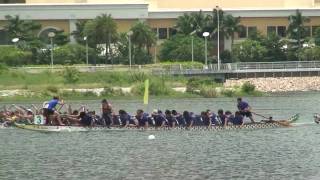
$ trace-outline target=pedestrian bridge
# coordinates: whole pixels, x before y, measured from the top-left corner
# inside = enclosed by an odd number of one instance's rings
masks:
[[[173,66],[168,69],[155,69],[151,72],[155,73],[153,74],[171,75],[199,76],[204,75],[211,75],[219,79],[238,78],[244,78],[267,77],[286,77],[309,76],[320,76],[320,61],[289,61],[284,62],[251,62],[231,63],[221,64],[219,71],[217,64],[212,64],[205,66],[201,69],[191,68],[184,68],[180,65],[181,66]]]

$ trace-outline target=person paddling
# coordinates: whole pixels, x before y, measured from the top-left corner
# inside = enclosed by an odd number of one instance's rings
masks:
[[[105,98],[104,100],[103,98],[101,107],[102,113],[102,119],[104,119],[104,123],[105,123],[104,125],[109,127],[109,126],[113,124],[113,120],[112,115],[113,111],[112,106]]]
[[[63,104],[64,106],[64,101],[59,99],[59,97],[58,96],[54,96],[52,100],[49,101],[44,109],[44,116],[46,116],[47,125],[48,123],[49,125],[52,120],[56,120],[58,124],[58,125],[63,126],[64,124],[62,122],[61,117],[59,113],[56,109],[56,107],[58,104],[62,106]]]
[[[251,120],[252,123],[256,123],[255,122],[252,115],[251,110],[251,106],[246,102],[241,99],[243,98],[237,98],[237,107],[239,111],[242,116],[247,117]]]

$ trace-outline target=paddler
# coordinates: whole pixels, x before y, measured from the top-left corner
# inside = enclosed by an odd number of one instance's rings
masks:
[[[185,111],[183,113],[183,117],[186,123],[186,127],[189,128],[191,128],[193,125],[194,120],[193,115],[191,112]]]
[[[124,127],[133,126],[134,124],[134,122],[132,120],[130,115],[124,110],[119,110],[119,118],[122,126]]]
[[[251,121],[253,123],[255,122],[252,115],[251,110],[251,106],[246,102],[241,99],[243,98],[237,98],[237,107],[240,113],[243,117],[248,117]]]
[[[110,103],[105,99],[102,100],[101,108],[102,114],[102,118],[104,121],[106,126],[108,126],[108,127],[113,124],[113,120],[112,115],[113,111],[111,103]]]
[[[154,109],[151,115],[154,120],[155,124],[156,129],[157,128],[161,128],[164,127],[166,123],[166,119],[164,114],[163,114],[161,110]]]
[[[176,118],[173,116],[170,110],[166,110],[165,113],[165,118],[166,118],[168,122],[168,126],[174,128],[176,126],[177,122]]]
[[[145,113],[144,112],[142,109],[138,109],[140,110],[137,110],[135,118],[135,122],[137,126],[147,129],[149,125],[149,119],[147,114]]]
[[[56,107],[58,104],[62,106],[63,104],[64,106],[64,101],[59,99],[59,97],[58,96],[54,96],[53,99],[48,102],[46,107],[44,109],[44,116],[46,116],[47,121],[47,125],[48,123],[49,125],[51,120],[56,120],[58,125],[62,126],[65,124],[63,124],[59,113],[56,109]]]

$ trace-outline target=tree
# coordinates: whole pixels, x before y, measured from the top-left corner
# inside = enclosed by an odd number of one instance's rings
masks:
[[[233,46],[234,42],[234,35],[236,32],[240,32],[242,26],[240,24],[240,17],[234,17],[231,15],[226,15],[224,18],[223,22],[223,26],[222,29],[224,29],[225,35],[229,38],[230,36],[231,40],[231,43]]]
[[[31,41],[36,38],[36,34],[41,28],[41,24],[37,22],[29,20],[21,20],[19,16],[13,16],[7,15],[5,17],[8,23],[7,24],[5,27],[5,28],[8,32],[11,39],[15,38],[19,38],[19,40],[24,41]]]
[[[73,35],[75,39],[78,42],[76,43],[84,44],[86,43],[84,39],[85,35],[86,36],[84,32],[86,23],[87,23],[87,20],[80,20],[82,21],[77,21],[76,24],[76,30],[72,32],[71,31],[71,35]]]
[[[19,38],[19,43],[18,41],[17,46],[20,49],[33,52],[32,53],[32,60],[35,62],[38,52],[39,49],[43,47],[43,43],[41,42],[37,36],[37,32],[41,29],[41,24],[37,22],[29,20],[21,20],[19,16],[12,16],[8,15],[4,17],[7,19],[7,24],[5,27],[9,35],[10,39],[17,38]]]
[[[131,29],[131,30],[133,33],[131,37],[132,43],[137,46],[137,48],[141,50],[143,48],[147,50],[149,55],[149,49],[156,41],[156,35],[148,25],[143,22],[140,21],[134,25]]]
[[[177,28],[179,34],[180,33],[186,35],[188,35],[194,31],[196,31],[196,34],[200,37],[202,37],[202,33],[206,31],[209,31],[210,25],[210,15],[205,15],[201,10],[198,12],[193,12],[189,14],[188,13],[184,13],[184,15],[178,17],[176,28]]]
[[[317,28],[315,32],[314,38],[315,44],[316,46],[320,46],[320,28]]]
[[[258,62],[265,61],[265,54],[267,53],[267,49],[263,46],[262,46],[260,42],[248,39],[243,42],[239,44],[233,48],[233,54],[234,58],[236,61],[245,62]]]
[[[140,64],[143,64],[151,62],[152,57],[150,54],[150,49],[156,42],[156,35],[148,25],[143,22],[140,21],[134,25],[131,29],[132,32],[131,39],[133,46],[133,62]]]
[[[190,14],[186,13],[182,14],[184,15],[178,17],[176,26],[178,33],[179,33],[183,34],[188,35],[192,32],[194,31],[193,18]]]
[[[284,48],[285,42],[281,40],[281,39],[277,34],[273,33],[265,37],[260,41],[262,46],[264,46],[267,50],[266,54],[265,55],[265,60],[268,61],[284,61],[288,58],[286,58],[286,53]]]
[[[183,34],[179,34],[162,43],[162,47],[160,53],[160,59],[162,60],[177,61],[175,60],[182,61],[189,61],[192,59],[191,48],[191,38],[193,37],[182,35]],[[195,61],[203,62],[204,58],[205,60],[204,53],[204,38],[194,37],[194,57]]]
[[[111,45],[117,41],[118,34],[117,33],[117,26],[116,22],[112,19],[111,15],[103,14],[99,16],[92,20],[89,20],[85,25],[84,29],[84,33],[88,38],[89,44],[94,45],[95,45],[95,49],[99,44],[104,44],[106,48],[105,47],[106,53],[106,64],[108,61],[110,56],[110,59],[112,64],[112,59],[113,49]]]
[[[298,10],[296,10],[296,14],[288,17],[289,22],[288,31],[289,38],[296,40],[298,44],[298,46],[299,50],[302,46],[303,42],[302,42],[305,37],[306,34],[305,33],[304,23],[309,22],[309,17],[305,17],[301,15],[303,14]]]

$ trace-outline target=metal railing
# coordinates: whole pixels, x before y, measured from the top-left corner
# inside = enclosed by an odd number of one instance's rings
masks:
[[[139,71],[147,71],[151,72],[155,74],[194,74],[217,73],[245,72],[247,71],[250,72],[271,71],[275,71],[300,70],[320,70],[320,61],[285,61],[281,62],[251,62],[229,63],[221,64],[219,71],[217,64],[210,64],[206,66],[194,66],[178,64],[176,65],[163,65],[159,64],[151,65],[135,65],[131,66],[125,65],[98,65],[94,66],[78,65],[68,66],[73,67],[83,72],[102,71],[126,71],[130,70]],[[16,68],[32,72],[37,72],[45,70],[51,70],[51,66],[46,66],[42,67],[37,66],[35,67],[22,67]],[[63,70],[66,66],[60,66],[58,65],[53,67],[53,70],[58,71]]]

